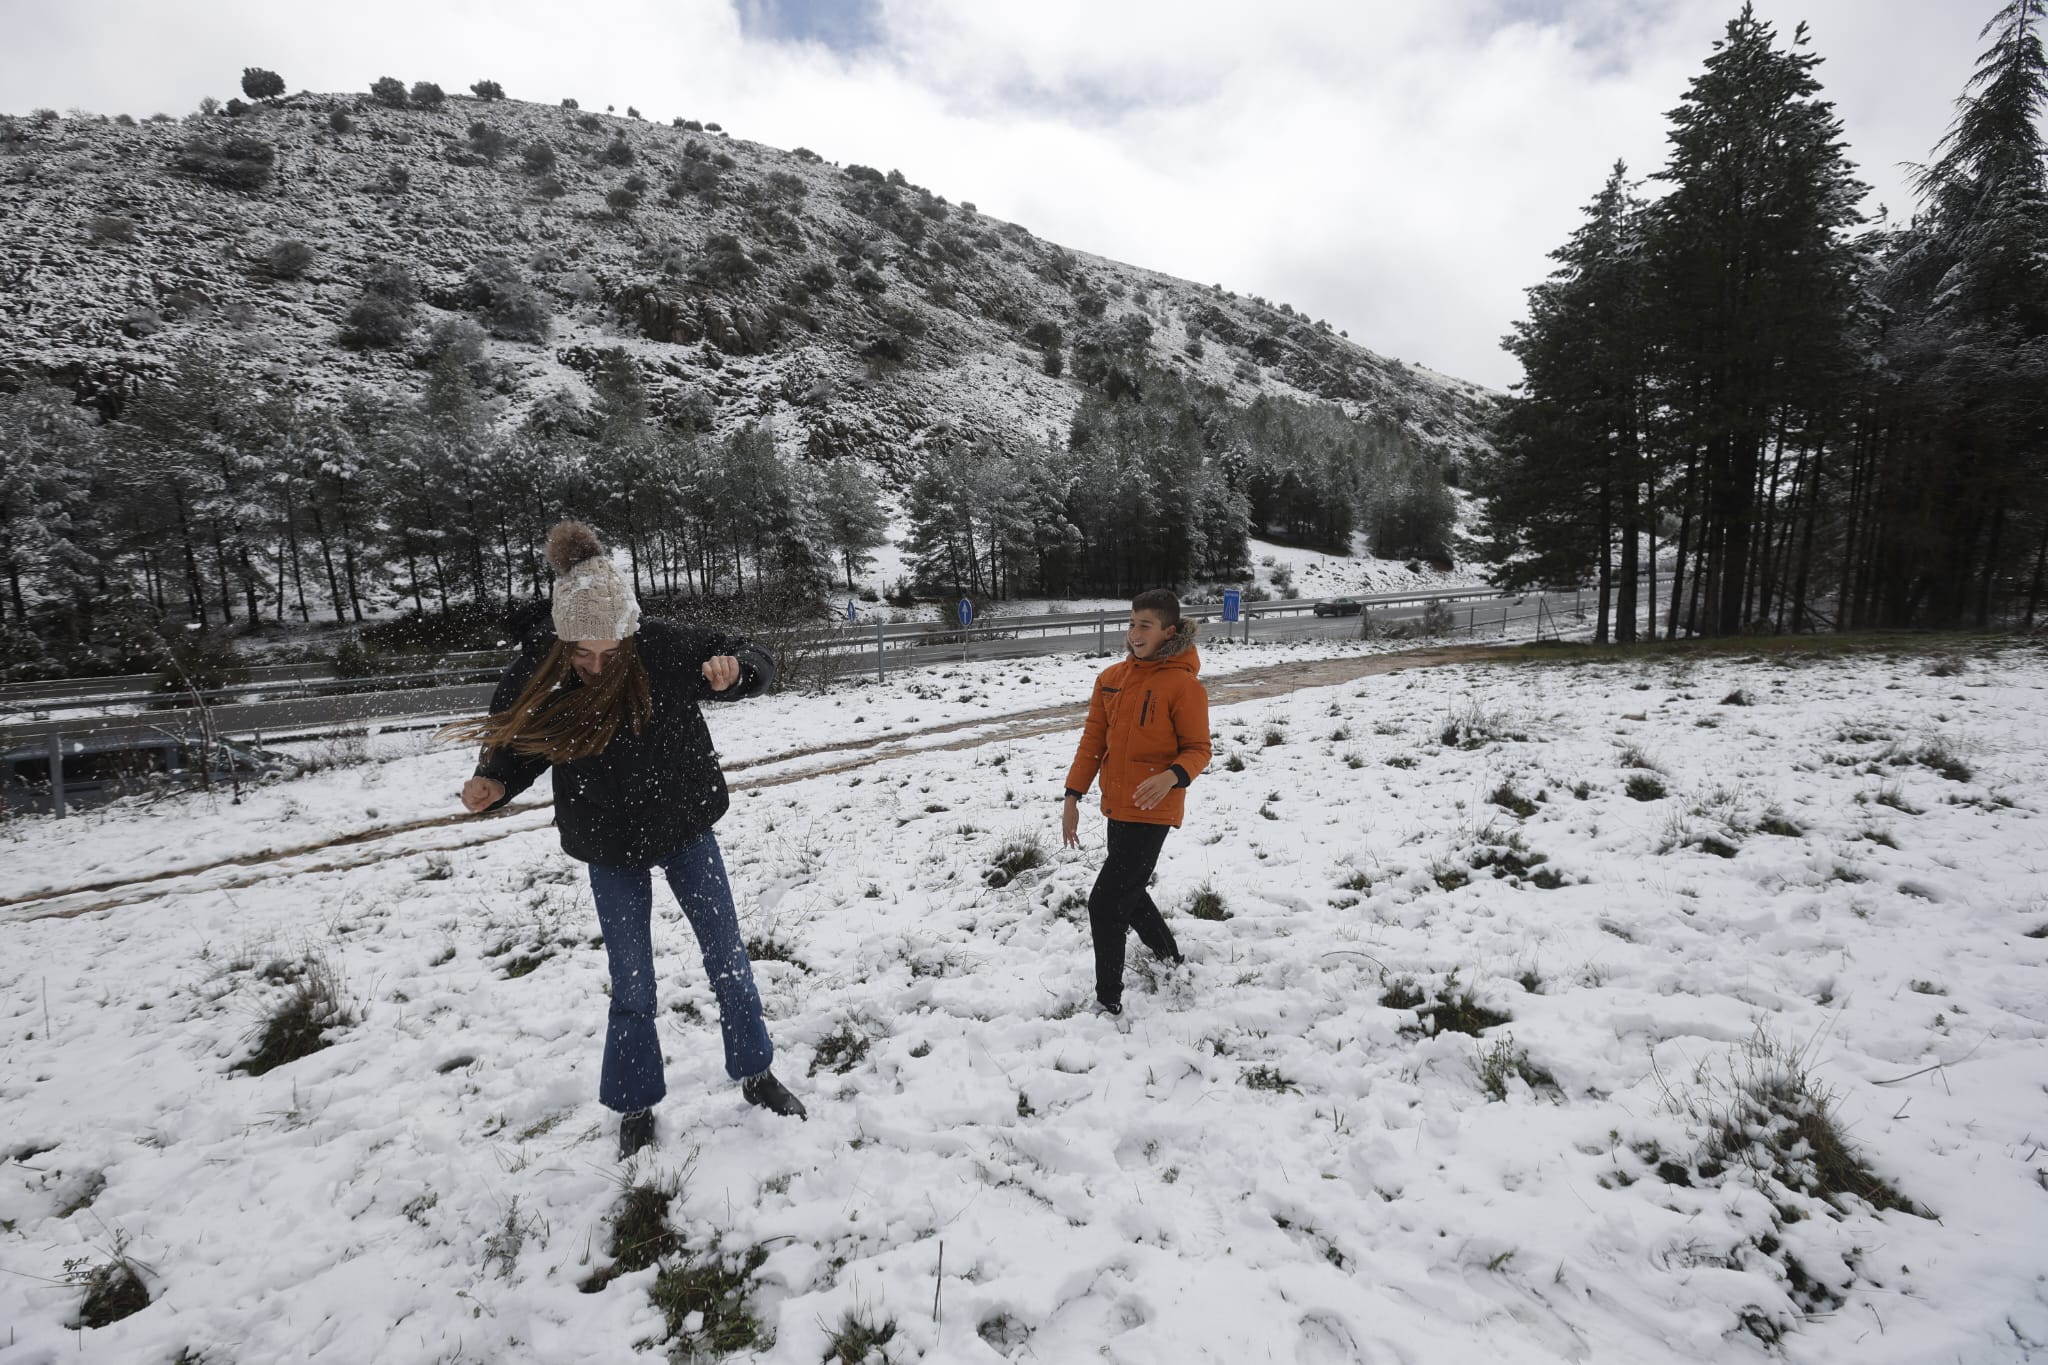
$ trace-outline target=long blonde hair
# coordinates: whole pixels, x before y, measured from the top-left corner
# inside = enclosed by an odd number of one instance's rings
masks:
[[[555,641],[511,707],[479,719],[450,724],[438,732],[439,739],[480,743],[487,749],[539,756],[552,763],[568,762],[602,752],[623,723],[637,736],[653,713],[649,678],[634,637],[624,638],[596,682],[574,688],[565,685],[573,675],[572,642]]]

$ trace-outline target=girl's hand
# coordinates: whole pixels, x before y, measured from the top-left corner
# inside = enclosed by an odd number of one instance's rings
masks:
[[[461,802],[470,813],[479,813],[503,798],[505,794],[505,787],[496,780],[481,776],[471,776],[461,790]]]
[[[1168,793],[1176,788],[1178,784],[1175,774],[1169,770],[1155,775],[1138,784],[1134,791],[1133,802],[1138,809],[1148,811],[1160,805]]]
[[[709,658],[700,670],[714,692],[721,692],[733,686],[739,679],[741,670],[736,656],[725,655]]]
[[[1072,797],[1067,797],[1064,802],[1064,808],[1062,818],[1062,842],[1065,847],[1079,847],[1078,831],[1079,801]]]

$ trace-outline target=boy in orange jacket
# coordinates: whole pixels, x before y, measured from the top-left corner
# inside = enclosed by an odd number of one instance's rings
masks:
[[[1127,637],[1128,657],[1099,675],[1085,726],[1066,780],[1062,835],[1065,846],[1078,847],[1079,802],[1100,775],[1102,808],[1108,819],[1107,856],[1090,895],[1089,907],[1096,971],[1096,1013],[1120,1016],[1127,930],[1133,930],[1158,958],[1176,963],[1183,960],[1172,933],[1147,890],[1168,830],[1182,824],[1186,788],[1211,757],[1207,694],[1198,678],[1199,659],[1194,644],[1197,623],[1183,619],[1175,595],[1155,588],[1133,598]]]

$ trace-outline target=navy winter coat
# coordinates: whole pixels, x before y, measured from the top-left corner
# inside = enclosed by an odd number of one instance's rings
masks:
[[[556,819],[565,853],[576,859],[605,866],[643,868],[657,865],[707,832],[729,808],[728,791],[699,704],[706,700],[728,701],[762,693],[773,679],[773,661],[757,646],[704,627],[643,619],[636,640],[650,683],[653,714],[637,736],[623,723],[604,750],[587,758],[552,765],[543,757],[488,750],[476,773],[503,783],[506,794],[493,810],[531,786],[543,769],[553,766]],[[531,640],[504,673],[491,702],[492,713],[511,708],[554,640],[546,631]],[[740,664],[740,680],[716,694],[700,671],[705,660],[731,654]],[[573,671],[565,687],[583,685]]]

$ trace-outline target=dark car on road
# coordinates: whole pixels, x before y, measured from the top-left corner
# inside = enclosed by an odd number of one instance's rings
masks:
[[[1364,609],[1364,603],[1361,598],[1353,596],[1341,596],[1317,600],[1311,608],[1317,617],[1360,614]]]

